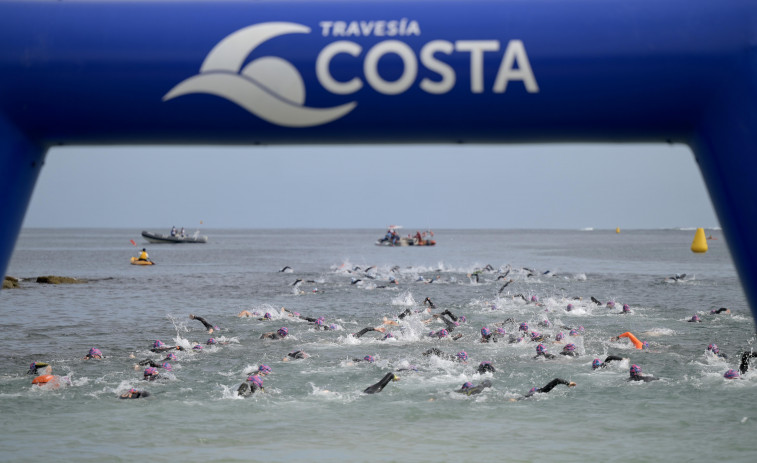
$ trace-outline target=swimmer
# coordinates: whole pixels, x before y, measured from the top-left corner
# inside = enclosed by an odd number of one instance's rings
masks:
[[[286,266],[279,270],[280,273],[284,272],[287,273],[292,273],[293,271],[293,270],[290,266]]]
[[[746,374],[748,370],[750,362],[752,358],[757,358],[757,352],[751,351],[746,351],[742,353],[739,370],[740,370],[741,374]]]
[[[93,347],[92,349],[91,347],[88,353],[84,358],[85,360],[94,359],[102,359],[103,357],[102,352],[98,349]]]
[[[710,314],[720,314],[724,313],[727,314],[731,314],[731,313],[730,309],[723,307],[720,308],[716,310],[714,309],[713,308],[710,312]]]
[[[629,305],[627,304],[623,304],[622,309],[622,314],[627,314],[631,313],[631,310]]]
[[[362,337],[365,334],[369,332],[374,331],[378,332],[385,333],[386,329],[383,327],[365,327],[367,328],[363,328],[361,331],[352,334],[353,337],[358,338]]]
[[[484,391],[485,388],[493,386],[492,385],[491,381],[487,379],[483,381],[480,385],[474,386],[471,382],[467,382],[463,384],[461,388],[454,392],[466,394],[467,396],[478,394]]]
[[[38,374],[40,368],[44,369],[42,374],[50,375],[52,372],[52,367],[48,363],[42,362],[32,362],[28,371],[27,370],[27,374]]]
[[[664,280],[668,281],[667,280],[675,281],[675,282],[683,280],[686,278],[687,274],[677,274],[671,277],[668,277]]]
[[[254,313],[249,311],[250,310],[244,310],[237,314],[237,316],[241,318],[246,317],[252,317],[256,315]]]
[[[288,355],[281,360],[284,361],[303,359],[309,358],[309,354],[305,353],[304,351],[298,350],[297,351],[291,352],[287,354]]]
[[[448,360],[455,360],[456,358],[455,356],[442,352],[440,349],[436,348],[432,348],[422,353],[423,356],[427,356],[434,355],[441,358]]]
[[[184,350],[184,348],[178,345],[174,346],[166,346],[162,341],[158,340],[154,341],[153,346],[151,349],[152,352],[162,352],[170,350]]]
[[[606,302],[606,307],[609,308],[615,308],[615,301],[611,301],[613,300]]]
[[[484,327],[481,330],[481,338],[480,342],[482,343],[497,342],[497,338],[488,328]]]
[[[729,379],[740,379],[740,375],[738,371],[733,369],[730,369],[724,373],[724,378]]]
[[[265,339],[280,340],[286,338],[288,335],[288,328],[284,327],[280,327],[276,332],[268,332],[261,335],[259,339]]]
[[[722,353],[720,353],[719,347],[715,344],[714,343],[708,345],[707,350],[709,352],[717,357],[724,358],[722,359],[727,359],[727,355]]]
[[[265,376],[272,373],[272,369],[269,365],[262,364],[258,367],[258,371],[257,374],[260,375]]]
[[[493,373],[497,371],[496,370],[493,365],[491,361],[482,361],[479,365],[477,369],[477,370],[479,374],[483,374],[489,372]]]
[[[566,310],[567,312],[571,312],[574,308],[573,304],[569,303],[570,304],[567,304]]]
[[[560,355],[575,357],[576,357],[580,356],[578,352],[576,352],[576,348],[575,344],[571,343],[565,345],[563,349],[560,353]]]
[[[554,343],[558,344],[562,343],[563,340],[565,336],[563,332],[558,332],[555,337],[555,339]]]
[[[371,355],[367,355],[363,357],[365,358],[360,359],[358,358],[352,359],[353,362],[362,362],[373,363],[375,362],[375,358]]]
[[[398,381],[400,378],[391,372],[385,375],[379,382],[366,388],[363,392],[367,394],[372,394],[376,393],[381,392],[388,383],[392,381]]]
[[[596,358],[593,360],[592,364],[592,368],[595,369],[601,368],[605,368],[607,367],[609,362],[614,361],[621,361],[625,359],[623,358],[618,356],[610,355],[609,356],[605,358],[604,362],[600,361],[600,359]]]
[[[155,367],[149,367],[144,370],[143,374],[143,378],[144,380],[153,381],[159,378],[159,372],[157,368]]]
[[[145,398],[150,396],[150,393],[146,391],[140,391],[134,388],[131,388],[131,389],[118,397],[121,399],[132,399]]]
[[[188,318],[193,319],[200,321],[205,327],[207,329],[209,334],[213,333],[214,329],[214,328],[217,329],[217,327],[215,327],[208,322],[203,318],[192,314],[190,314]]]
[[[164,368],[168,371],[172,371],[172,365],[168,362],[156,362],[149,359],[146,359],[139,362],[135,367],[135,369],[139,369],[139,366],[145,366],[149,365],[149,367],[156,368]]]
[[[593,296],[591,296],[591,301],[593,302],[597,305],[601,306],[602,304],[598,299]]]
[[[620,338],[627,338],[634,344],[635,348],[640,350],[648,347],[648,343],[645,341],[643,342],[637,339],[633,334],[629,332],[624,333],[613,338],[616,340],[620,340]]]
[[[258,321],[270,321],[272,320],[272,316],[270,312],[265,312],[265,313],[262,318],[258,318]]]
[[[686,322],[692,322],[699,323],[701,322],[701,318],[696,314],[695,314]]]
[[[503,286],[498,290],[498,294],[501,294],[505,288],[509,285],[514,281],[513,279],[509,279],[509,280],[505,282]]]
[[[629,372],[630,375],[628,381],[639,381],[648,382],[660,379],[651,375],[643,375],[642,372],[641,367],[635,364],[631,366]]]
[[[520,400],[531,397],[537,393],[549,393],[555,387],[560,384],[565,385],[569,387],[575,387],[577,383],[570,381],[570,382],[559,378],[555,378],[543,387],[539,388],[535,387],[530,390],[525,396],[520,399],[511,399],[511,401]]]
[[[542,342],[549,338],[551,336],[547,334],[542,334],[538,332],[534,331],[533,330],[530,334],[530,340],[536,342]]]
[[[237,390],[237,395],[245,397],[249,396],[253,394],[257,391],[264,392],[263,379],[259,375],[255,374],[249,376],[246,381],[239,386]]]
[[[538,357],[543,357],[547,359],[553,359],[558,358],[553,354],[549,353],[546,351],[546,347],[542,344],[541,343],[537,345],[536,350],[536,356],[532,357],[535,359],[540,358]]]

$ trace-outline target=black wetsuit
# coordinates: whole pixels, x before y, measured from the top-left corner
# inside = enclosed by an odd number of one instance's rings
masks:
[[[379,331],[372,327],[367,327],[365,328],[364,328],[360,331],[358,333],[354,333],[353,335],[355,338],[359,338],[368,332],[373,331]]]
[[[482,374],[488,372],[492,372],[492,373],[496,372],[496,370],[490,362],[482,362],[478,367],[478,373]]]
[[[713,314],[720,314],[729,310],[730,309],[726,308],[722,307],[724,308],[720,308],[711,312]]]
[[[574,351],[561,351],[560,354],[561,355],[573,357],[578,357],[579,355],[579,353]]]
[[[135,399],[149,397],[150,393],[146,391],[136,391],[138,392],[129,393],[129,395],[124,394],[120,396],[120,399]]]
[[[428,296],[424,301],[424,306],[427,302],[428,303],[430,308],[435,308],[435,306]]]
[[[400,314],[399,313],[398,317],[400,320],[405,318],[407,316],[412,314],[412,311],[408,308]]]
[[[151,351],[156,353],[160,353],[172,350],[179,350],[183,352],[184,348],[180,346],[166,346],[164,347],[156,348],[152,348]]]
[[[247,381],[242,383],[237,390],[237,394],[240,396],[249,396],[259,390],[263,391],[263,388],[259,387],[252,382]]]
[[[204,325],[207,330],[213,329],[213,325],[212,325],[203,318],[202,317],[193,315],[191,318],[192,318],[199,321]]]
[[[537,353],[537,355],[532,358],[537,359],[540,357],[543,357],[547,359],[555,359],[557,358],[556,355],[549,353],[543,352],[541,353]]]
[[[268,339],[277,340],[284,339],[284,336],[282,336],[275,332],[271,332],[273,333],[265,333],[261,335],[259,339]]]
[[[139,362],[139,365],[143,366],[150,365],[148,366],[153,367],[157,368],[162,367],[162,364],[160,363],[155,362],[149,359],[145,359],[145,360]]]
[[[657,380],[659,380],[659,378],[649,375],[635,375],[637,376],[633,376],[629,377],[628,381],[638,381],[649,382]]]
[[[385,375],[379,382],[366,388],[363,392],[367,394],[372,394],[377,393],[382,391],[385,386],[395,378],[394,373],[390,372]]]
[[[490,380],[484,380],[481,384],[474,387],[466,388],[462,388],[454,392],[462,393],[469,396],[481,393],[485,388],[493,386]]]
[[[595,298],[596,297],[591,296],[591,301],[595,303],[596,304],[601,306],[603,304],[600,301]]]
[[[498,341],[497,337],[495,333],[491,333],[487,335],[482,335],[481,342],[480,340],[481,343],[498,342]]]
[[[750,351],[748,352],[743,352],[741,358],[740,366],[739,369],[741,374],[745,374],[748,370],[751,358],[757,358],[757,352]]]
[[[605,358],[604,362],[600,364],[598,368],[606,368],[608,363],[612,361],[619,361],[623,360],[623,358],[618,356],[612,355],[610,355]]]
[[[454,356],[450,355],[443,352],[437,348],[431,348],[424,352],[423,353],[424,356],[435,355],[441,358],[452,360],[454,360],[457,358]]]
[[[304,359],[306,358],[306,354],[302,351],[298,351],[300,350],[294,352],[288,353],[288,355],[289,357],[295,359]]]
[[[555,378],[546,385],[545,386],[534,391],[531,391],[524,397],[527,398],[532,396],[536,393],[547,393],[551,391],[555,387],[560,384],[566,385],[570,385],[570,382],[559,378]]]

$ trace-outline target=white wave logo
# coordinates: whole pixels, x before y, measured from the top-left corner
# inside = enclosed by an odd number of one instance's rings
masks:
[[[354,109],[358,103],[353,102],[330,108],[315,108],[305,106],[305,86],[301,75],[292,64],[278,57],[260,57],[241,68],[246,59],[255,48],[266,41],[284,34],[301,33],[310,33],[312,29],[299,24],[283,22],[272,22],[247,27],[230,34],[215,46],[206,57],[198,74],[183,81],[174,87],[163,98],[164,102],[180,96],[195,93],[204,93],[219,96],[237,104],[251,113],[271,123],[287,127],[310,127],[324,124],[342,117]]]

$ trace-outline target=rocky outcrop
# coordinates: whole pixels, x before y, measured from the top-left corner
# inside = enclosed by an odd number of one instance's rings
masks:
[[[49,276],[41,276],[37,277],[36,281],[37,283],[52,284],[73,284],[84,283],[87,281],[70,277],[58,276],[51,275]]]
[[[9,276],[5,276],[2,285],[2,289],[7,289],[18,288],[19,286],[19,280],[16,278]]]

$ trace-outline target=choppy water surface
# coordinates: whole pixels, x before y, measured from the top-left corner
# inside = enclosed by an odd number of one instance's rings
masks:
[[[133,461],[141,458],[156,461],[474,461],[484,458],[512,461],[646,461],[677,457],[686,461],[754,461],[757,456],[757,374],[751,371],[740,380],[726,381],[722,373],[737,366],[740,353],[752,347],[754,325],[723,239],[716,229],[707,254],[695,255],[689,249],[694,230],[626,231],[437,231],[435,248],[386,248],[373,245],[384,230],[202,230],[211,240],[205,245],[147,245],[134,230],[65,230],[23,230],[8,273],[24,279],[21,288],[1,292],[3,353],[0,357],[0,439],[3,461]],[[536,343],[480,343],[480,330],[512,318],[503,328],[514,334],[520,321],[550,336],[583,326],[583,336],[570,337],[581,356],[547,361],[533,359]],[[423,323],[430,314],[416,314],[387,329],[395,336],[387,341],[377,332],[356,339],[349,335],[408,309],[420,311],[427,296],[436,304],[435,314],[447,309],[468,319],[453,331],[464,335],[459,341],[430,338],[427,332],[444,328],[441,322]],[[189,314],[200,315],[221,328],[212,336],[226,344],[179,352],[173,370],[157,382],[143,382],[138,360],[163,358],[149,350],[154,340],[190,347],[192,342],[205,343],[210,336]],[[31,386],[32,376],[24,374],[32,361],[50,361],[56,374],[68,377],[71,385],[55,390]],[[235,396],[236,387],[262,362],[274,369],[265,379],[265,392],[245,399]],[[526,400],[511,401],[557,377],[576,382],[576,388],[560,387]],[[281,306],[338,325],[338,330],[320,331],[306,321],[282,315]],[[90,280],[78,285],[41,285],[28,280],[40,275],[65,275]],[[376,395],[361,392],[390,372],[415,367]],[[146,247],[158,266],[129,266],[129,257],[138,253],[129,240]],[[628,330],[651,345],[642,352],[610,338]],[[471,397],[453,392],[467,381],[477,384],[489,378],[494,387]],[[466,364],[421,354],[433,346],[449,354],[466,351],[470,359]],[[631,363],[662,379],[651,383],[627,382]],[[143,400],[119,400],[117,396],[132,387],[149,390],[153,396]],[[291,336],[281,341],[259,340],[260,334],[287,326]],[[591,361],[612,354],[628,358],[593,372]],[[81,360],[91,346],[100,348],[107,357],[99,361]],[[498,371],[481,375],[475,371],[481,361],[492,361]],[[308,351],[310,359],[284,362],[287,352]],[[713,357],[705,350],[714,342],[729,359]],[[732,315],[710,315],[718,307],[730,307]],[[563,345],[547,341],[547,351],[557,354]],[[505,271],[514,281],[499,294]],[[541,305],[526,303],[518,294],[537,297]],[[251,318],[236,317],[243,309],[260,314]],[[351,361],[372,354],[375,363]],[[685,273],[687,278],[674,282],[665,277]],[[630,304],[632,314],[621,314],[621,304]],[[491,271],[468,276],[489,264]],[[703,323],[686,322],[697,313]],[[274,320],[258,321],[268,311]],[[546,319],[553,327],[537,326]]]

